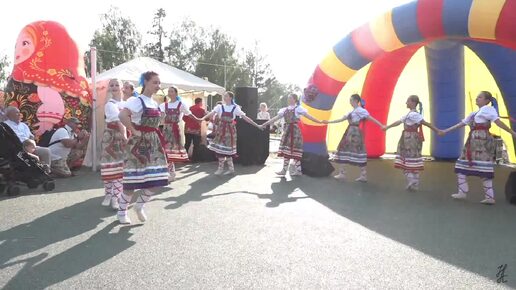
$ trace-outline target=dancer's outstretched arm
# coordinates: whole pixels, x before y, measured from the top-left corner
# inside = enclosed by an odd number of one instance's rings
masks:
[[[450,132],[463,127],[467,125],[466,124],[462,122],[460,122],[455,125],[446,129],[441,131],[442,133],[442,135],[444,135]]]
[[[377,120],[373,117],[372,116],[368,116],[366,119],[370,121],[371,121],[376,124],[381,128],[383,128],[381,129],[385,128],[385,125],[384,125]]]
[[[277,115],[276,116],[259,126],[263,127],[261,128],[268,126],[268,125],[273,123],[280,119],[283,116]]]
[[[207,114],[202,118],[200,119],[203,120],[208,121],[212,116],[216,114],[216,112],[212,111],[211,112]]]
[[[344,121],[348,119],[348,114],[347,114],[342,117],[342,118],[334,120],[323,120],[322,123],[326,124],[339,123]]]
[[[510,128],[504,123],[499,119],[493,122],[499,127],[511,134],[514,137],[512,138],[516,138],[516,132],[514,131]]]
[[[240,117],[250,124],[261,130],[264,128],[262,127],[253,121],[252,119],[245,115],[243,115]]]
[[[398,126],[403,123],[399,120],[389,125],[384,127],[383,130],[386,131],[391,128]]]
[[[421,123],[425,126],[429,128],[440,135],[444,134],[443,133],[443,131],[439,129],[430,123],[427,122],[423,120]]]
[[[303,113],[302,115],[308,119],[316,123],[321,123],[323,122],[319,120],[307,113]]]

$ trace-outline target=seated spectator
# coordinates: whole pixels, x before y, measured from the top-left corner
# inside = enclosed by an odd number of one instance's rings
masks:
[[[29,139],[33,141],[34,136],[31,132],[28,126],[24,123],[20,121],[21,117],[19,109],[12,106],[10,106],[5,109],[5,112],[7,119],[4,123],[8,125],[14,132],[22,143]],[[46,166],[51,166],[51,161],[50,152],[49,148],[35,146],[34,154],[38,156],[42,163],[48,165]]]
[[[270,115],[268,111],[268,108],[266,103],[261,103],[260,106],[260,110],[257,115],[257,119],[260,120],[270,120]]]
[[[57,177],[69,177],[73,175],[67,163],[69,155],[72,149],[76,147],[80,148],[84,146],[84,144],[88,142],[89,134],[82,132],[78,136],[74,133],[80,123],[78,119],[74,117],[67,120],[64,127],[57,129],[50,139],[50,145],[49,147],[52,159],[51,166],[52,173]],[[58,143],[53,144],[54,142]]]

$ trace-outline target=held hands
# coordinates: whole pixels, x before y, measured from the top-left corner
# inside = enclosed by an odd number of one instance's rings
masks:
[[[446,130],[437,129],[437,133],[439,136],[443,136],[449,132],[446,128]]]
[[[327,120],[322,120],[321,123],[324,124],[329,124],[329,121]]]
[[[140,137],[142,136],[141,132],[135,129],[131,129],[131,131],[132,135],[136,137]]]

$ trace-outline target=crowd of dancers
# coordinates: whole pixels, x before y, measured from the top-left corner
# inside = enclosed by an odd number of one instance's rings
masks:
[[[455,166],[458,183],[458,191],[450,196],[456,199],[465,199],[469,190],[466,176],[476,176],[482,178],[485,197],[480,203],[495,204],[493,189],[495,141],[489,131],[492,122],[515,137],[516,133],[499,120],[496,101],[488,91],[480,92],[475,101],[480,110],[472,113],[459,123],[449,128],[442,130],[425,121],[421,113],[422,104],[417,96],[411,95],[406,102],[408,113],[392,124],[385,126],[368,113],[360,96],[355,94],[350,97],[351,111],[339,119],[330,121],[314,119],[300,104],[299,96],[290,93],[287,107],[280,109],[277,115],[260,126],[246,115],[235,102],[234,94],[229,91],[224,93],[222,102],[201,118],[195,116],[181,100],[175,87],[168,89],[168,98],[160,105],[151,97],[160,90],[160,79],[157,73],[149,71],[141,75],[142,93],[122,102],[121,82],[116,79],[110,80],[108,87],[108,100],[105,106],[106,125],[102,140],[101,173],[106,193],[102,205],[111,207],[117,211],[118,220],[123,224],[131,223],[127,211],[134,192],[139,191],[134,208],[138,218],[142,222],[147,220],[144,208],[156,189],[168,185],[175,177],[175,162],[188,162],[188,154],[181,142],[179,124],[181,119],[186,116],[196,121],[211,120],[215,125],[213,138],[207,147],[217,155],[218,167],[214,175],[228,175],[235,174],[233,159],[236,155],[237,136],[235,120],[238,116],[261,131],[280,119],[284,121],[278,156],[283,157],[283,166],[276,174],[283,177],[289,172],[291,176],[302,175],[301,160],[303,153],[303,139],[299,125],[302,116],[316,123],[328,124],[348,121],[348,126],[331,160],[339,164],[338,172],[334,177],[340,180],[346,180],[346,165],[360,167],[360,175],[355,181],[367,182],[367,153],[360,124],[370,121],[385,130],[402,124],[404,128],[399,141],[394,166],[402,170],[407,180],[406,190],[413,191],[419,190],[420,173],[424,168],[422,149],[423,135],[422,126],[426,126],[441,136],[465,126],[470,126],[470,132],[461,155]]]

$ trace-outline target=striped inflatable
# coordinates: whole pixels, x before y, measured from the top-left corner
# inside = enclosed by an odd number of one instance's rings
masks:
[[[415,51],[422,46],[438,40],[450,40],[463,42],[470,47],[484,43],[495,44],[501,48],[512,51],[516,49],[516,0],[419,0],[397,7],[353,31],[334,46],[315,69],[307,86],[316,88],[316,96],[312,98],[303,98],[303,105],[313,117],[328,121],[332,108],[339,93],[354,74],[364,66],[389,54],[394,54],[401,49],[406,49]],[[326,140],[327,126],[314,123],[306,118],[302,118],[302,129],[304,140],[304,151],[323,155],[327,154]],[[516,95],[513,100],[507,101],[511,115],[516,115]],[[480,48],[480,53],[486,50]]]

